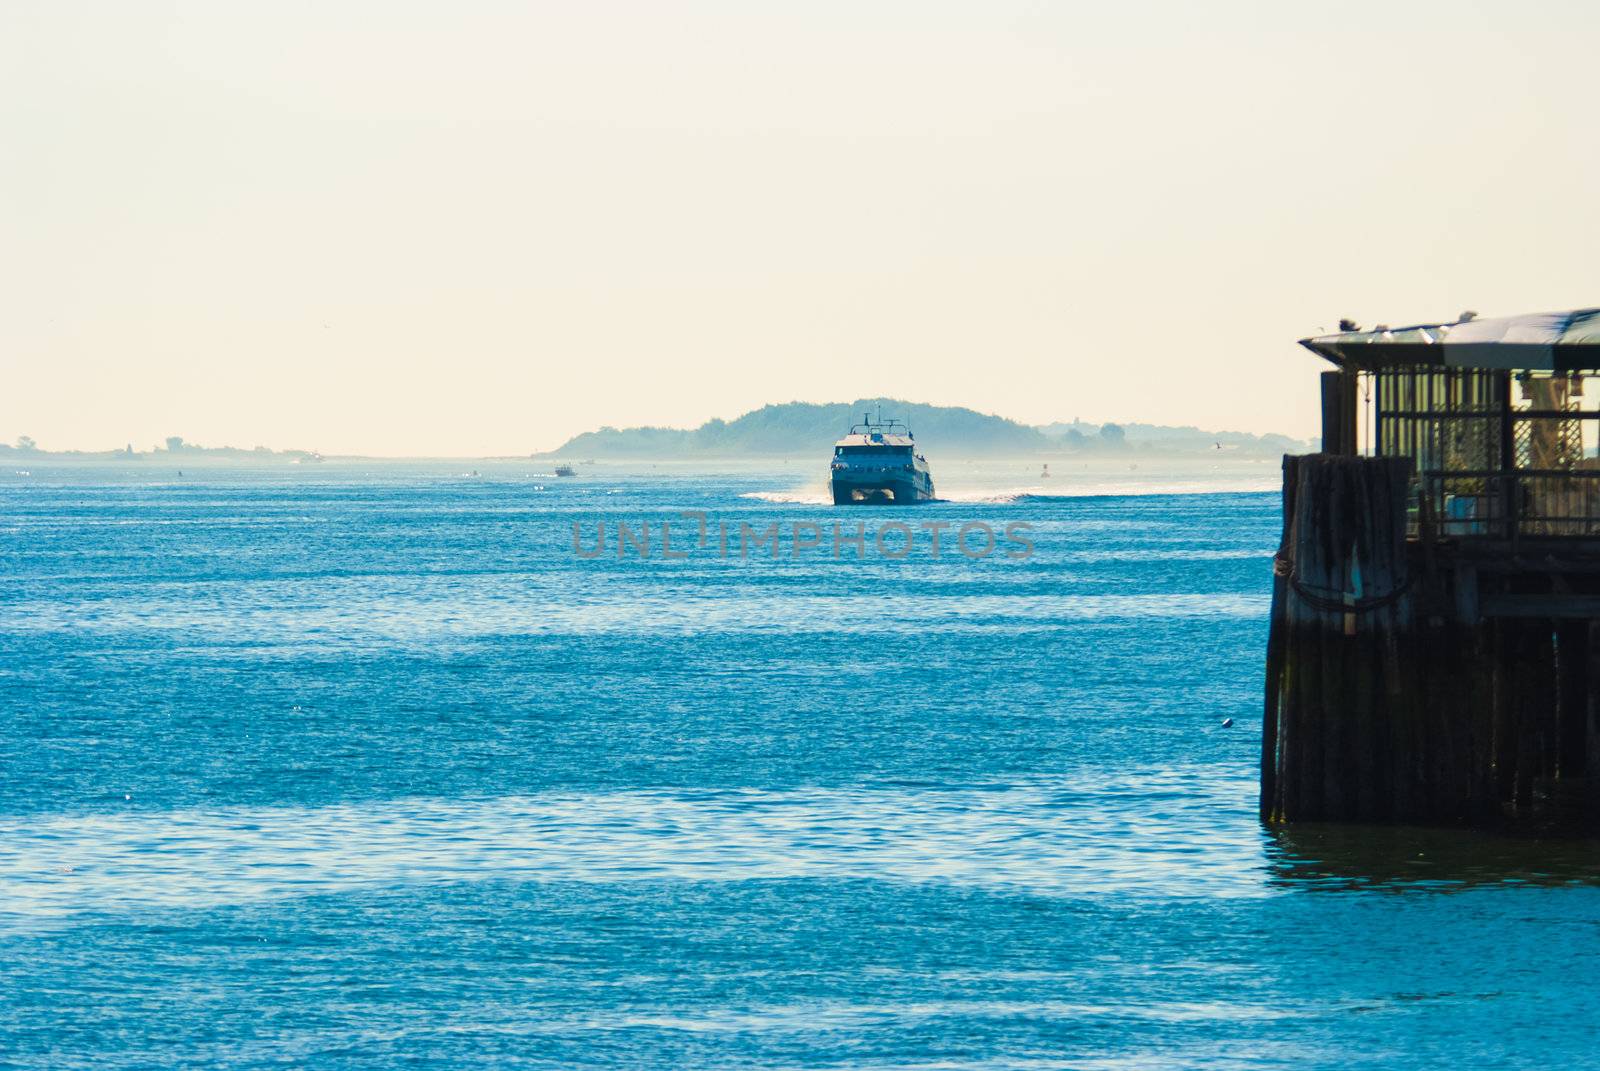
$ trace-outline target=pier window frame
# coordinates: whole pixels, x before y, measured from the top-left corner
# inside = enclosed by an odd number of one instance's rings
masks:
[[[1584,370],[1450,368],[1427,365],[1400,365],[1363,369],[1346,368],[1339,374],[1352,376],[1357,412],[1352,415],[1353,451],[1370,456],[1405,457],[1413,462],[1413,483],[1408,533],[1418,538],[1600,537],[1600,381],[1600,371]]]

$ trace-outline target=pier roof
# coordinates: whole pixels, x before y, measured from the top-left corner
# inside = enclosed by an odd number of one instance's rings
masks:
[[[1452,322],[1336,333],[1301,340],[1301,344],[1338,365],[1364,369],[1427,366],[1457,368],[1572,371],[1600,369],[1600,307],[1495,318],[1471,318]]]

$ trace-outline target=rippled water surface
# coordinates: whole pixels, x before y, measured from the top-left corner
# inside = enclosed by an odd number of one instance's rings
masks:
[[[589,471],[558,481],[526,463],[295,470],[44,467],[0,478],[0,1067],[1054,1068],[1600,1065],[1600,852],[1591,844],[1401,830],[1263,830],[1254,816],[1261,658],[1278,498],[1255,490],[1198,493],[1195,479],[969,490],[916,510],[834,511],[799,474]],[[1026,523],[1033,554],[971,558],[952,548],[959,528]],[[650,558],[616,555],[615,521],[658,528]],[[738,553],[739,525],[780,525],[777,552]],[[880,553],[873,530],[898,519],[914,529],[906,558]],[[833,547],[832,524],[867,524],[864,551]],[[794,524],[821,525],[822,545],[795,552]],[[950,522],[938,557],[921,522]],[[664,520],[682,559],[659,556]]]

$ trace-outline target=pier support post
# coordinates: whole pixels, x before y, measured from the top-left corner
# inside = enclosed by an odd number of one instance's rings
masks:
[[[1359,453],[1356,374],[1352,371],[1338,370],[1321,373],[1322,439],[1322,453],[1331,455],[1353,456]]]
[[[1418,778],[1417,738],[1427,731],[1416,716],[1412,682],[1399,665],[1413,633],[1412,579],[1406,552],[1406,509],[1410,464],[1405,460],[1324,454],[1284,458],[1284,535],[1275,563],[1264,736],[1262,816],[1271,821],[1383,819],[1405,808]]]

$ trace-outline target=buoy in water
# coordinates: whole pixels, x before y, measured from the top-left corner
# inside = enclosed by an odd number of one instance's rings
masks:
[[[1222,727],[1227,728],[1232,727],[1234,723],[1232,717],[1222,719]]]

